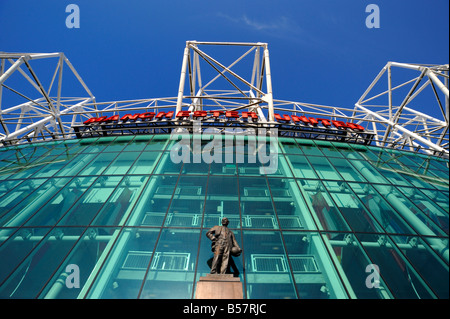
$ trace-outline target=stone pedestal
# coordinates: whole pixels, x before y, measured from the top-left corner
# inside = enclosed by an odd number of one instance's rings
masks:
[[[200,278],[197,284],[196,293],[196,299],[243,299],[243,288],[239,278],[235,277],[231,274],[207,274],[206,277],[200,277]]]

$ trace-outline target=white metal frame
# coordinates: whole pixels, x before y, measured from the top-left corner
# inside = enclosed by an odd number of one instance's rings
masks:
[[[62,53],[0,53],[0,141],[4,143],[8,141],[17,141],[17,139],[24,139],[28,141],[34,141],[41,140],[46,135],[55,138],[69,138],[72,132],[71,126],[79,121],[76,115],[88,111],[83,107],[87,103],[93,102],[91,110],[96,110],[95,98],[89,89],[66,56]],[[65,66],[71,71],[88,95],[84,97],[66,97],[62,96],[63,72]],[[52,59],[56,61],[56,65],[49,87],[44,87],[43,82],[33,67],[37,60]],[[39,97],[29,97],[13,87],[9,86],[6,82],[14,73],[20,73],[22,85],[31,85],[36,91]],[[2,100],[6,90],[22,97],[26,102],[10,107],[3,105]],[[67,116],[71,116],[70,122],[62,118]],[[24,87],[18,88],[23,91]]]
[[[268,121],[274,122],[272,83],[271,74],[269,52],[267,43],[242,43],[220,42],[209,42],[187,41],[184,53],[176,109],[177,113],[186,107],[189,111],[204,110],[208,102],[217,109],[235,111],[244,109],[257,112],[262,121],[267,122],[266,116],[262,111],[262,105],[267,103],[268,115]],[[244,48],[245,52],[238,57],[232,63],[227,66],[207,54],[203,48],[210,46],[232,46],[236,48]],[[253,53],[251,73],[251,80],[244,77],[231,69],[242,60]],[[204,70],[201,61],[211,69],[214,69],[217,74],[205,84],[202,74]],[[209,88],[220,78],[224,79],[229,83],[230,87],[216,90]],[[190,96],[185,96],[185,84],[188,78]],[[186,98],[191,100],[187,103],[183,102]],[[266,90],[262,87],[266,82]]]
[[[449,65],[424,65],[389,62],[376,77],[354,106],[348,107],[323,105],[274,99],[272,85],[268,43],[244,43],[187,41],[184,51],[177,97],[101,102],[97,102],[80,76],[63,53],[37,53],[33,54],[15,53],[0,53],[0,140],[4,145],[45,140],[49,138],[59,139],[75,137],[72,126],[81,124],[88,118],[101,116],[143,112],[216,110],[257,112],[259,118],[258,122],[270,126],[279,124],[273,116],[277,113],[312,117],[351,122],[362,125],[370,133],[374,133],[374,143],[378,146],[424,152],[449,158],[449,84],[448,77]],[[66,64],[87,93],[85,97],[63,97],[61,93],[63,68]],[[45,58],[58,60],[49,88],[44,88],[38,76],[31,65],[31,61]],[[5,83],[14,72],[19,72],[27,82],[33,86],[39,94],[39,98],[28,98]],[[430,114],[441,114],[432,116],[411,108],[411,102],[427,89],[432,90],[436,101],[429,101]],[[229,47],[235,54],[236,59],[231,63],[224,64],[207,52],[212,47],[218,48]],[[408,69],[416,71],[419,75],[393,88],[392,71],[393,67],[400,70]],[[29,101],[18,105],[5,107],[2,103],[2,93],[5,89],[20,95]],[[392,96],[399,88],[412,86],[399,105],[393,105]],[[382,93],[373,93],[385,75],[387,75],[387,86]],[[388,97],[388,103],[380,105],[368,104],[384,97]],[[218,84],[220,78],[223,82],[218,88],[213,86]],[[52,87],[56,87],[56,94],[52,95]],[[23,70],[21,66],[26,66],[28,73]]]
[[[449,151],[449,65],[424,65],[389,62],[383,68],[357,102],[352,116],[359,119],[358,122],[371,122],[371,128],[376,135],[375,142],[377,146],[412,150],[423,149],[425,153],[436,155],[440,154],[448,157]],[[433,91],[436,101],[427,100],[426,108],[433,114],[439,114],[439,117],[429,115],[418,111],[408,106],[412,101],[425,92],[426,88]],[[416,76],[393,87],[393,76],[392,71],[396,67],[396,73],[406,69],[416,71]],[[397,89],[410,87],[406,95],[402,94],[402,102],[398,105],[394,105],[392,96]],[[381,93],[372,95],[377,84],[381,82],[383,76],[387,76],[387,89]],[[387,104],[377,105],[371,104],[383,97],[387,99]]]

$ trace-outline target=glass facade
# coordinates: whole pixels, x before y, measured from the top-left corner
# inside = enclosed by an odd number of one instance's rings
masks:
[[[231,272],[242,281],[245,298],[252,299],[443,298],[449,298],[449,161],[415,153],[355,144],[280,137],[270,151],[277,160],[276,171],[266,174],[260,163],[250,160],[255,151],[250,143],[234,138],[222,148],[222,160],[195,162],[195,153],[190,152],[190,161],[176,162],[171,156],[179,142],[170,139],[170,135],[131,135],[125,136],[78,139],[7,147],[0,150],[0,259],[0,298],[174,298],[185,299],[195,298],[196,282],[208,273],[212,253],[206,232],[226,216],[243,252],[240,257],[234,257]],[[206,141],[202,141],[203,157],[207,152]]]

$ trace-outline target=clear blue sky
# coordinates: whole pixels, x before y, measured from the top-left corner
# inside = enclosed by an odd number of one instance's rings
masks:
[[[338,1],[312,0],[229,0],[225,1],[209,0],[126,0],[0,0],[0,51],[13,52],[64,52],[81,75],[95,96],[100,101],[176,96],[177,92],[183,52],[186,40],[268,42],[271,56],[274,98],[320,104],[352,107],[373,79],[388,61],[441,64],[449,62],[449,0],[342,0]],[[375,3],[380,7],[381,28],[369,30],[365,25],[367,4]],[[73,2],[80,7],[80,29],[68,29],[65,24],[66,16],[65,7]]]

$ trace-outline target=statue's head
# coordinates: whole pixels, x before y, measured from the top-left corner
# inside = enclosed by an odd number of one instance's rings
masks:
[[[229,222],[228,217],[227,219],[226,217],[222,219],[222,225],[224,226],[228,226]]]

